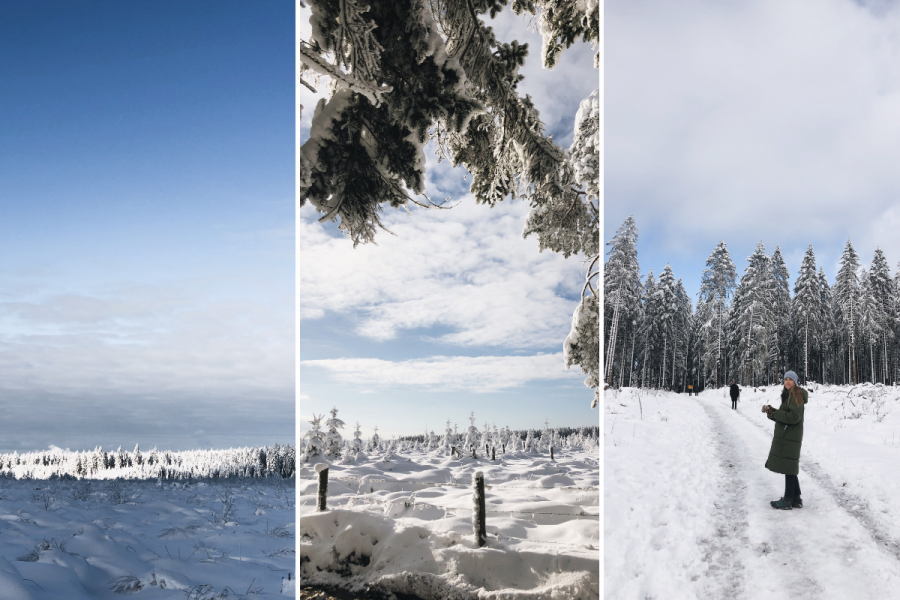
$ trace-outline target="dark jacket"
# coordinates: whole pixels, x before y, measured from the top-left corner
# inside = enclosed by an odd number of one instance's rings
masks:
[[[769,415],[769,419],[775,421],[773,438],[768,459],[765,464],[766,468],[774,472],[789,475],[797,475],[799,471],[799,459],[802,445],[804,413],[805,405],[808,401],[808,390],[797,388],[802,394],[804,404],[798,405],[788,399],[788,390],[784,388],[781,395],[782,402],[779,408]]]
[[[740,389],[738,385],[736,384],[731,384],[730,389],[730,395],[733,401],[739,397],[740,393]]]

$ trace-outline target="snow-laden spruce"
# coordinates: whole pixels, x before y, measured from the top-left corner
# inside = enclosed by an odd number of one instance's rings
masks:
[[[331,418],[325,422],[328,430],[325,436],[325,443],[326,447],[325,454],[332,457],[339,456],[341,453],[342,438],[338,430],[344,427],[345,423],[341,420],[337,418],[337,408],[333,408],[330,412]]]
[[[599,272],[599,89],[583,101],[575,116],[573,145],[566,152],[547,135],[538,110],[528,96],[521,98],[516,88],[529,46],[514,40],[502,42],[482,19],[503,10],[504,4],[473,0],[371,0],[363,5],[351,0],[310,0],[312,38],[298,41],[301,83],[315,89],[308,76],[328,79],[328,96],[315,107],[309,139],[300,147],[300,205],[308,202],[349,236],[354,244],[374,242],[384,205],[406,207],[410,202],[426,207],[435,206],[425,195],[425,144],[430,143],[455,166],[463,166],[472,177],[470,190],[477,202],[491,206],[508,198],[524,198],[532,206],[522,234],[536,236],[539,250],[549,249],[566,257],[581,255],[586,260],[584,291],[566,342],[566,367],[577,364],[588,376],[585,383],[596,390],[599,385],[599,303],[591,281]],[[517,0],[511,4],[514,12],[534,14],[544,39],[542,57],[545,68],[553,68],[561,51],[577,41],[599,43],[599,1]]]

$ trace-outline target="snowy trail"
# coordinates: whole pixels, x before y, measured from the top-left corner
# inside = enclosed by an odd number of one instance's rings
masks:
[[[900,540],[893,538],[889,532],[885,531],[880,521],[870,508],[868,503],[865,499],[847,491],[845,485],[839,485],[824,471],[818,461],[810,457],[804,451],[804,455],[801,459],[801,474],[811,477],[828,495],[850,515],[855,518],[877,543],[887,552],[900,562]],[[748,419],[746,420],[759,429],[763,429],[760,424]],[[766,431],[766,435],[770,435],[771,431]]]
[[[803,509],[788,511],[773,510],[768,501],[778,499],[783,489],[783,477],[764,469],[771,439],[771,430],[765,430],[740,413],[757,409],[755,405],[741,407],[736,411],[731,410],[730,404],[713,397],[696,398],[709,418],[718,465],[709,465],[720,472],[719,494],[716,500],[716,537],[705,544],[710,560],[707,585],[710,597],[760,599],[800,598],[837,599],[856,597],[895,597],[900,590],[900,561],[891,549],[892,540],[874,527],[877,520],[865,517],[865,507],[841,500],[829,478],[825,477],[806,453],[802,456],[800,478],[805,504]]]

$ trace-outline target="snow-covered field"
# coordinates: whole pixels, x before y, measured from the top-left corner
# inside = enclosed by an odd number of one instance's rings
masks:
[[[415,450],[392,455],[386,463],[381,454],[359,454],[355,464],[330,464],[326,512],[315,512],[317,481],[311,465],[299,466],[299,516],[300,586],[336,586],[364,593],[396,592],[427,600],[480,599],[526,599],[593,600],[599,596],[599,450],[595,444],[590,450],[561,449],[552,461],[546,452],[497,453],[495,462],[485,457],[452,458],[435,453]],[[473,474],[480,470],[485,477],[487,545],[478,549],[473,534]]]
[[[743,389],[737,411],[733,411],[726,389],[705,391],[698,397],[625,388],[605,392],[604,566],[605,598],[645,600],[719,598],[799,599],[900,598],[900,388],[873,386],[812,386],[805,414],[804,437],[799,478],[805,507],[789,511],[773,510],[768,504],[783,494],[784,477],[764,469],[774,426],[761,411],[762,404],[779,405],[781,386]]]
[[[274,598],[293,597],[294,576],[287,586],[281,582],[294,572],[295,549],[294,530],[295,498],[294,479],[268,478],[170,481],[134,480],[18,479],[0,476],[0,599],[5,600],[77,600],[122,598],[121,593],[136,593],[138,598],[175,598],[195,600],[219,598]]]

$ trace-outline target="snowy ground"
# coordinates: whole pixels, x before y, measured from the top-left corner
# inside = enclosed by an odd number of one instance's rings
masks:
[[[732,410],[726,389],[701,393],[700,397],[626,389],[605,392],[604,566],[605,598],[651,600],[722,598],[797,599],[900,598],[900,433],[900,388],[874,386],[812,387],[805,413],[804,438],[799,477],[805,508],[788,511],[773,510],[768,503],[782,496],[784,477],[764,469],[774,426],[761,411],[762,404],[780,404],[780,386],[743,390],[737,411]]]
[[[4,600],[77,600],[121,598],[121,593],[136,593],[138,598],[175,598],[195,600],[218,598],[283,598],[282,588],[288,587],[293,598],[293,583],[283,587],[282,580],[294,571],[294,479],[211,480],[160,484],[156,481],[20,480],[0,477],[0,597]]]
[[[371,594],[385,591],[406,593],[427,600],[483,598],[511,600],[527,599],[592,600],[599,596],[599,466],[596,452],[560,451],[552,462],[548,455],[524,453],[498,455],[496,462],[483,458],[450,458],[419,452],[398,454],[385,463],[376,454],[351,465],[334,464],[329,468],[328,511],[315,513],[316,479],[311,465],[299,467],[300,557],[300,585],[335,585]],[[488,544],[477,549],[472,526],[472,476],[477,470],[485,473]]]

